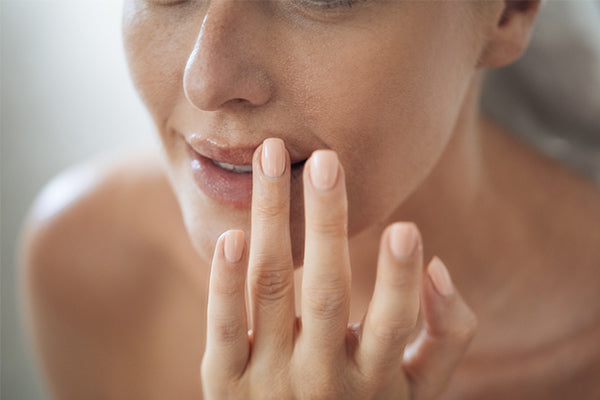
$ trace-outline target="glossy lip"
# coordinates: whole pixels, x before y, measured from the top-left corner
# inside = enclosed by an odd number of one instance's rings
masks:
[[[246,165],[252,165],[252,159],[255,151],[263,142],[253,145],[240,145],[236,146],[223,144],[218,143],[208,138],[204,138],[198,135],[191,135],[186,141],[189,146],[197,153],[202,156],[220,162],[239,166]],[[295,155],[288,149],[291,160],[291,164],[295,164],[304,161],[309,157],[303,157]]]
[[[220,203],[229,204],[237,208],[247,208],[251,205],[252,191],[252,173],[236,173],[228,171],[215,165],[212,160],[199,154],[186,143],[186,149],[189,156],[191,172],[197,185],[201,190],[205,194],[210,198]]]
[[[184,143],[189,157],[189,163],[194,180],[203,193],[217,202],[239,208],[246,209],[251,207],[252,193],[252,172],[243,173],[233,172],[222,168],[215,164],[213,160],[235,165],[251,165],[254,148],[249,152],[248,147],[227,148],[210,146],[206,141],[202,141],[202,153],[197,151],[198,143],[195,148],[188,142]],[[291,181],[294,185],[301,179],[305,159],[292,165],[291,174]]]

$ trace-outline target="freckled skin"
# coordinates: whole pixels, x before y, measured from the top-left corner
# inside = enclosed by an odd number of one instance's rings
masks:
[[[200,193],[190,173],[182,134],[201,133],[230,144],[260,144],[266,137],[281,137],[292,155],[307,157],[316,149],[332,149],[338,154],[346,179],[352,277],[350,321],[362,319],[373,290],[380,235],[385,226],[395,221],[414,221],[421,232],[425,263],[435,254],[445,261],[455,286],[480,320],[477,335],[440,399],[535,399],[596,398],[600,390],[596,378],[600,372],[599,325],[600,193],[594,185],[518,141],[479,111],[479,92],[484,70],[513,63],[525,50],[537,10],[501,1],[357,1],[351,7],[319,8],[302,1],[240,1],[220,0],[183,2],[128,0],[124,2],[123,39],[133,83],[155,122],[165,166],[154,153],[99,167],[93,176],[84,178],[91,186],[56,214],[37,221],[35,207],[24,238],[24,279],[34,335],[50,385],[59,398],[201,399],[197,378],[205,342],[207,289],[212,255],[218,236],[230,228],[250,232],[250,211],[218,205]],[[294,266],[303,265],[304,225],[302,181],[291,184],[290,223]]]
[[[230,5],[216,5],[208,12],[204,3],[167,7],[128,1],[125,8],[124,38],[134,82],[157,124],[170,165],[170,173],[196,247],[209,259],[218,234],[233,225],[248,231],[249,223],[246,213],[213,207],[194,194],[192,181],[187,173],[180,138],[174,132],[210,132],[215,126],[226,127],[217,133],[226,141],[257,144],[270,135],[284,138],[289,149],[296,147],[306,156],[319,147],[337,150],[348,177],[350,205],[356,205],[349,219],[350,234],[354,235],[375,223],[383,223],[424,179],[439,159],[450,137],[475,68],[478,48],[473,43],[480,29],[478,24],[469,23],[468,4],[413,4],[405,2],[363,3],[326,11],[286,2],[235,2]],[[303,218],[300,184],[293,188],[292,223],[296,264],[301,265]],[[238,98],[246,99],[248,103],[228,102]],[[217,213],[221,218],[207,218]]]

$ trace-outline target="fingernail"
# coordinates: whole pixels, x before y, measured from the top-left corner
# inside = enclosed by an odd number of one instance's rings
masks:
[[[435,288],[439,294],[445,297],[451,295],[454,291],[453,285],[449,274],[447,269],[443,263],[438,257],[434,257],[429,266],[428,270],[428,274]]]
[[[276,138],[270,138],[263,142],[261,163],[263,171],[266,176],[273,178],[277,178],[282,176],[284,172],[286,164],[285,147],[283,140]]]
[[[416,229],[412,223],[395,223],[390,227],[389,243],[392,254],[398,261],[406,261],[412,256],[417,245],[417,234]]]
[[[243,253],[245,243],[243,231],[229,231],[225,234],[224,251],[225,257],[228,263],[236,263],[240,261]]]
[[[317,190],[326,191],[332,189],[337,181],[339,166],[337,155],[335,152],[327,150],[318,150],[313,153],[310,162],[310,178],[313,185]]]

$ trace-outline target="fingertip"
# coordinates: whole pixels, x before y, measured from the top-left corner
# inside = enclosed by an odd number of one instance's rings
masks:
[[[262,146],[261,163],[263,172],[268,178],[275,179],[281,177],[285,172],[288,161],[288,156],[284,141],[279,138],[269,138],[264,141]]]
[[[243,231],[239,230],[229,230],[222,235],[223,245],[223,253],[226,261],[231,264],[235,264],[239,262],[242,258],[246,246],[245,239],[245,235]]]
[[[447,268],[440,258],[436,256],[427,264],[427,278],[423,278],[423,300],[424,326],[417,338],[406,347],[403,360],[403,365],[413,382],[413,393],[415,398],[435,398],[443,388],[445,382],[449,379],[466,352],[477,331],[477,319],[475,314],[464,300],[459,290],[453,283]],[[439,385],[432,385],[431,382],[439,382]]]
[[[438,256],[434,256],[427,269],[428,276],[437,294],[445,298],[451,296],[455,291],[450,275],[445,265]]]
[[[308,163],[308,170],[310,177],[310,181],[315,189],[322,192],[328,191],[334,188],[338,180],[339,174],[339,160],[336,152],[329,150],[315,150],[311,156]]]
[[[396,261],[401,262],[405,262],[413,258],[413,257],[417,251],[422,249],[420,233],[415,223],[409,222],[396,222],[388,227],[388,240],[389,250]]]
[[[434,256],[427,268],[428,281],[424,288],[425,292],[424,303],[425,315],[430,331],[433,336],[459,336],[465,341],[474,335],[477,327],[477,317],[473,310],[469,307],[452,281],[447,268],[439,257]]]

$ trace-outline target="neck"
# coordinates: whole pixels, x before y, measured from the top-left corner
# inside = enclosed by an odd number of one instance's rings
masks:
[[[364,286],[363,290],[356,287],[359,292],[369,291],[368,286],[374,284],[375,268],[371,267],[377,261],[378,242],[383,228],[394,221],[414,221],[422,233],[426,263],[435,255],[440,256],[447,264],[453,277],[457,284],[466,277],[473,276],[473,267],[482,256],[481,249],[490,247],[482,242],[495,240],[487,235],[489,231],[500,232],[501,226],[496,226],[491,231],[488,224],[493,213],[495,198],[491,190],[488,166],[484,160],[486,137],[492,129],[490,124],[481,116],[478,104],[482,73],[478,72],[473,78],[463,102],[463,106],[446,149],[432,172],[419,188],[383,223],[359,234],[350,240],[351,256],[353,265],[370,267],[356,269],[353,274],[356,285]],[[482,220],[489,227],[485,230],[481,229]],[[494,223],[504,223],[494,219]]]

